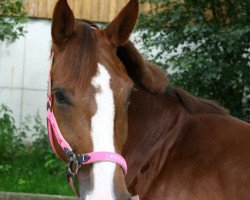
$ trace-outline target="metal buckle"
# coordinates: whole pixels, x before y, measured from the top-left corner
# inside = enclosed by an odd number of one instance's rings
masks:
[[[68,160],[67,168],[66,169],[66,173],[68,177],[74,176],[77,175],[79,168],[80,170],[81,165],[80,165],[76,155],[70,150],[66,148],[64,148],[64,152],[66,153]]]
[[[73,176],[77,175],[78,172],[81,166],[79,163],[75,154],[73,154],[70,158],[69,156],[69,161],[67,167],[67,175],[69,176]]]

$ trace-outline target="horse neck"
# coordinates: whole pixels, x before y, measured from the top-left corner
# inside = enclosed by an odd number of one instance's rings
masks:
[[[158,159],[158,163],[162,162],[161,161],[161,157],[168,157],[165,155],[160,155],[157,153],[164,145],[164,152],[167,154],[169,150],[172,146],[176,140],[178,136],[178,130],[177,132],[179,121],[184,117],[180,117],[185,115],[185,111],[179,104],[176,97],[169,95],[167,92],[163,94],[154,94],[147,91],[141,87],[137,86],[131,96],[130,104],[128,112],[128,138],[123,150],[124,155],[128,163],[129,173],[126,178],[128,185],[132,184],[135,178],[147,164],[151,158]],[[160,154],[164,153],[162,150]]]

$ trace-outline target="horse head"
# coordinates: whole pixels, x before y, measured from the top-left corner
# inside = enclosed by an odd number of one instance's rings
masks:
[[[158,84],[159,75],[158,69],[144,62],[132,45],[128,40],[130,35],[133,30],[137,20],[139,8],[138,0],[130,0],[114,20],[110,23],[104,29],[100,29],[90,22],[86,21],[76,20],[73,13],[66,0],[59,0],[56,5],[53,15],[52,28],[52,39],[53,65],[50,73],[51,79],[51,95],[52,99],[51,106],[59,128],[63,137],[72,148],[74,154],[84,154],[90,152],[112,152],[121,155],[123,146],[126,142],[128,132],[127,111],[129,104],[129,98],[135,82],[139,82],[151,92],[162,92],[166,87]],[[102,200],[127,200],[131,198],[126,186],[124,170],[118,164],[111,162],[97,162],[80,168],[76,176],[80,192],[81,199]],[[59,157],[66,161],[68,160],[54,135],[52,138],[57,153]],[[124,57],[122,53],[129,49],[129,58]]]

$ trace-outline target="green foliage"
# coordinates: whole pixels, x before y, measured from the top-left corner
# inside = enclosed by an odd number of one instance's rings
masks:
[[[21,0],[0,0],[0,39],[1,41],[6,40],[14,40],[18,38],[24,34],[25,32],[24,27],[24,23],[27,22],[27,16],[23,8],[23,1]]]
[[[37,115],[35,117],[35,122],[33,128],[35,131],[35,132],[33,135],[33,137],[37,138],[35,140],[33,143],[35,153],[39,156],[44,158],[44,167],[49,171],[47,172],[55,174],[57,173],[64,172],[65,168],[55,155],[55,154],[52,150],[48,141],[47,128],[42,124],[42,120],[39,114],[37,112]]]
[[[65,172],[65,167],[64,165],[62,169],[62,164],[55,155],[51,148],[48,140],[47,129],[43,124],[40,116],[38,112],[34,117],[28,116],[27,116],[25,120],[22,124],[19,130],[19,134],[23,136],[27,135],[31,135],[33,139],[32,146],[28,147],[29,148],[31,148],[32,154],[36,154],[37,158],[42,158],[42,163],[44,163],[43,167],[50,173],[55,174],[61,171]],[[27,149],[27,145],[26,148]]]
[[[8,107],[4,105],[0,105],[0,150],[0,160],[4,160],[14,157],[11,155],[15,155],[15,151],[19,149],[21,145],[21,142],[20,137],[18,137],[15,135],[17,130],[15,124],[13,117],[11,117],[11,111]]]
[[[192,0],[177,1],[161,0],[142,0],[151,4],[151,9],[149,13],[142,13],[139,22],[138,29],[143,30],[142,39],[147,54],[152,57],[159,64],[165,68],[170,68],[173,72],[171,77],[174,84],[183,88],[198,96],[216,100],[230,110],[233,115],[245,120],[250,121],[250,23],[250,1],[240,0],[236,1],[226,0],[204,0],[200,1]],[[153,49],[158,49],[157,53],[152,54]]]
[[[56,157],[49,144],[46,127],[42,124],[42,120],[38,113],[33,117],[27,117],[25,121],[22,123],[20,128],[16,128],[14,120],[12,116],[12,112],[6,105],[1,105],[0,108],[0,175],[1,179],[0,184],[0,191],[21,192],[56,194],[70,195],[72,192],[68,187],[65,175],[65,164]],[[32,143],[27,139],[26,135],[32,135],[33,139]]]

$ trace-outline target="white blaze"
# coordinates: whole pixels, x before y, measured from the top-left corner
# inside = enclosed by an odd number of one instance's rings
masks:
[[[114,141],[114,123],[115,107],[114,103],[113,92],[110,87],[110,75],[103,65],[98,63],[98,70],[97,75],[93,78],[91,83],[97,90],[95,98],[96,100],[97,110],[95,114],[91,120],[91,135],[93,143],[93,151],[95,152],[102,151],[115,152]],[[94,187],[92,193],[86,197],[87,200],[112,200],[113,188],[113,180],[116,164],[108,162],[102,162],[100,163],[95,163],[93,166],[94,183]]]

